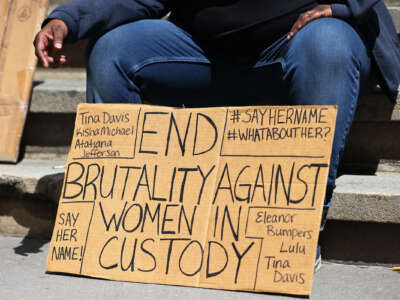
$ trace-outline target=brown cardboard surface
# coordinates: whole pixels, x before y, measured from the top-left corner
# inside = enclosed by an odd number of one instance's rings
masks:
[[[337,111],[337,107],[313,106],[277,107],[273,106],[183,109],[141,105],[105,105],[81,104],[78,109],[73,139],[66,169],[65,179],[48,256],[47,271],[70,273],[116,280],[262,292],[309,295],[311,291],[315,256]]]
[[[34,52],[33,40],[36,33],[40,28],[40,24],[47,12],[47,0],[5,0],[0,2],[0,161],[16,161],[19,151],[19,146],[27,112],[31,88],[34,69],[36,65],[36,59]]]

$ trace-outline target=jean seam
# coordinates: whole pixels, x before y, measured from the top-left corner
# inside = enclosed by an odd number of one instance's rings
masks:
[[[262,68],[267,67],[273,64],[280,63],[283,71],[285,72],[286,68],[286,63],[283,58],[278,58],[280,59],[272,60],[274,61],[264,62],[256,65],[251,69],[258,69]]]
[[[353,90],[353,101],[351,101],[351,105],[347,115],[346,125],[345,130],[346,130],[346,134],[342,137],[342,142],[341,140],[343,147],[344,147],[346,140],[346,138],[350,129],[352,122],[355,111],[358,98],[360,90],[360,84],[355,84]],[[360,71],[357,67],[357,71],[355,81],[361,82],[360,81]],[[358,88],[356,87],[357,85],[358,87]]]
[[[207,59],[192,57],[157,57],[153,58],[147,59],[131,67],[127,74],[131,75],[136,72],[149,65],[159,63],[179,62],[186,63],[212,64]]]
[[[270,53],[270,55],[268,55],[267,59],[263,61],[260,61],[252,68],[255,69],[266,67],[273,64],[280,63],[283,71],[285,72],[286,68],[286,63],[284,58],[282,54],[284,47],[287,47],[287,34],[285,34],[264,51],[261,53],[265,53],[266,51]]]
[[[355,84],[352,90],[353,94],[352,100],[350,105],[350,109],[348,111],[347,117],[345,121],[346,122],[346,126],[345,127],[346,133],[341,139],[341,145],[343,145],[342,150],[344,149],[346,141],[346,138],[350,129],[355,111],[356,107],[357,107],[357,103],[359,96],[360,88],[360,84],[358,84],[358,88],[357,89],[357,84]],[[358,67],[354,81],[360,81],[360,70]],[[324,203],[324,207],[330,207],[330,206],[332,202],[332,198],[326,203]],[[337,169],[339,165],[340,157],[339,158],[335,163],[333,166],[337,171]],[[340,150],[338,154],[339,156],[340,154]],[[337,177],[337,174],[334,176]]]

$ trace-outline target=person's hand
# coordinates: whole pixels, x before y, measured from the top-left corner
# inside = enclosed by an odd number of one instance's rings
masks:
[[[57,19],[53,19],[44,26],[41,31],[39,31],[35,38],[34,44],[35,46],[35,53],[45,68],[52,67],[58,67],[66,63],[66,57],[63,55],[59,55],[58,52],[62,49],[64,40],[68,33],[68,29],[65,23],[61,20]]]
[[[312,21],[319,18],[328,17],[332,17],[332,10],[330,5],[318,5],[313,9],[305,12],[301,14],[295,23],[292,27],[287,37],[288,41],[289,40],[302,28]]]

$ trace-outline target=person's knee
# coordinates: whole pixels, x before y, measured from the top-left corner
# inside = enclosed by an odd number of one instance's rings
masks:
[[[86,64],[88,76],[92,84],[93,84],[99,81],[103,84],[106,82],[110,74],[112,74],[115,68],[115,64],[113,62],[118,56],[118,43],[121,36],[116,28],[98,38],[97,40],[89,42],[88,47],[86,51]]]
[[[162,43],[163,40],[168,39],[176,28],[176,26],[170,22],[165,20],[141,20],[119,26],[103,35],[93,42],[91,42],[87,51],[87,62],[89,66],[95,66],[99,64],[116,63],[124,68],[124,63],[131,65],[141,60],[145,59],[154,54],[157,50],[158,45]]]
[[[115,81],[124,82],[128,86],[132,85],[132,79],[130,74],[134,66],[138,66],[155,56],[161,55],[157,49],[161,39],[173,31],[173,24],[167,21],[161,20],[141,20],[120,26],[106,33],[96,40],[90,42],[87,51],[87,66],[88,82],[90,86],[99,90],[109,90],[111,85],[115,85]]]
[[[342,20],[333,18],[322,18],[313,21],[310,23],[298,33],[299,37],[297,41],[298,45],[303,53],[303,57],[315,66],[321,65],[326,67],[331,66],[343,66],[350,63],[359,63],[358,54],[366,48],[358,34],[349,24]]]

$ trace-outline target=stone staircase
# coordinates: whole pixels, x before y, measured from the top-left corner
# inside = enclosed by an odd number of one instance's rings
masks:
[[[323,255],[326,259],[345,261],[357,261],[367,263],[400,263],[400,135],[400,96],[394,105],[378,89],[367,97],[360,99],[341,167],[342,176],[338,179],[332,207],[329,213],[327,225],[321,237]],[[20,235],[29,235],[48,238],[51,233],[63,177],[63,170],[61,166],[65,163],[72,135],[77,104],[85,101],[85,78],[83,54],[85,45],[84,41],[73,47],[67,46],[65,51],[70,61],[69,67],[61,70],[46,70],[39,68],[36,73],[29,112],[22,140],[20,161],[16,164],[0,164],[0,233]],[[386,1],[400,33],[400,0],[387,0]],[[65,1],[53,0],[51,6]]]

